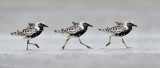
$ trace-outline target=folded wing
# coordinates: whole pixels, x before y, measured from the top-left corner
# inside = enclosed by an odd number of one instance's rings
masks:
[[[26,36],[30,36],[37,32],[38,30],[36,28],[32,27],[29,27],[25,29],[24,28],[23,32]]]
[[[83,29],[79,28],[81,27],[74,25],[76,26],[72,26],[66,29],[66,33],[67,32],[71,34],[74,34]]]

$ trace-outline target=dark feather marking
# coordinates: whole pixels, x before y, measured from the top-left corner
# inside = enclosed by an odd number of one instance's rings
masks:
[[[114,35],[118,36],[122,36],[121,37],[128,34],[132,29],[132,27],[129,27],[129,29],[121,32],[122,33],[117,33]]]
[[[29,38],[34,38],[38,36],[42,33],[43,29],[43,27],[38,27],[41,29],[32,35],[30,36],[26,36]]]
[[[74,36],[79,37],[85,33],[87,31],[88,27],[85,27],[84,30],[81,30],[76,33],[72,34],[70,34],[70,36]]]

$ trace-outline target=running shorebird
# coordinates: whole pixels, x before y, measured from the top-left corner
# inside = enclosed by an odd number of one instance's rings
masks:
[[[110,27],[103,29],[99,29],[100,31],[108,33],[110,36],[110,38],[108,44],[105,46],[108,46],[111,42],[111,37],[113,36],[117,37],[121,37],[125,36],[126,35],[131,31],[133,26],[137,27],[138,26],[129,21],[127,21],[123,23],[117,22],[116,21],[117,25],[116,26],[109,28]],[[125,43],[123,39],[123,37],[122,40],[123,43],[126,47],[127,49],[128,47]]]
[[[38,22],[36,23],[28,23],[29,27],[26,28],[21,31],[17,30],[17,32],[12,32],[11,35],[15,36],[19,36],[25,38],[23,39],[28,39],[27,44],[27,48],[26,48],[28,51],[28,45],[30,44],[31,45],[35,45],[38,49],[39,47],[37,44],[28,42],[31,40],[31,39],[36,37],[39,36],[44,29],[44,27],[49,27],[43,23],[45,22]]]
[[[80,44],[84,45],[85,46],[90,49],[92,49],[92,48],[85,44],[81,42],[80,37],[81,36],[86,32],[89,26],[92,27],[94,27],[88,23],[90,22],[82,21],[80,23],[72,22],[73,24],[74,25],[70,27],[65,29],[61,28],[61,30],[55,30],[55,33],[58,33],[66,35],[68,38],[62,48],[63,49],[64,49],[66,45],[70,38],[74,37],[78,37]]]

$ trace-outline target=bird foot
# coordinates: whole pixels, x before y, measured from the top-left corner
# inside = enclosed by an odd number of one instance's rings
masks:
[[[89,49],[93,49],[91,47],[87,46],[85,46]]]
[[[38,48],[40,47],[36,44],[34,45]]]
[[[63,51],[65,47],[63,45],[62,49]]]
[[[106,46],[110,45],[110,44],[109,42]]]

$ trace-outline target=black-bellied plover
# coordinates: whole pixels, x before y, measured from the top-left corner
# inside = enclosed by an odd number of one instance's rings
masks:
[[[65,29],[62,28],[61,30],[55,30],[55,33],[58,33],[66,35],[68,38],[62,48],[63,49],[64,49],[66,45],[70,38],[74,37],[78,37],[80,44],[84,45],[85,46],[90,49],[92,49],[92,48],[85,44],[81,42],[80,37],[81,36],[86,32],[89,26],[92,27],[94,27],[88,23],[90,22],[84,21],[82,21],[78,23],[74,22],[72,22],[73,24],[74,25],[70,27]]]
[[[43,23],[45,22],[38,22],[36,23],[28,23],[29,27],[26,28],[21,31],[17,30],[17,32],[12,32],[11,35],[15,36],[19,36],[25,38],[23,39],[28,39],[27,44],[27,48],[26,48],[28,51],[28,45],[31,44],[29,45],[34,45],[38,48],[40,47],[38,45],[34,43],[30,43],[29,41],[33,38],[34,38],[40,35],[44,29],[44,27],[49,27]]]
[[[127,35],[132,29],[133,26],[137,27],[138,26],[129,21],[125,21],[124,23],[116,22],[118,24],[116,26],[109,28],[110,27],[103,29],[99,29],[100,31],[108,33],[110,36],[110,38],[108,44],[105,46],[108,46],[111,42],[111,37],[113,36],[118,37],[122,37],[122,41],[123,43],[126,47],[127,49],[128,47],[124,41],[123,38],[123,36]]]

